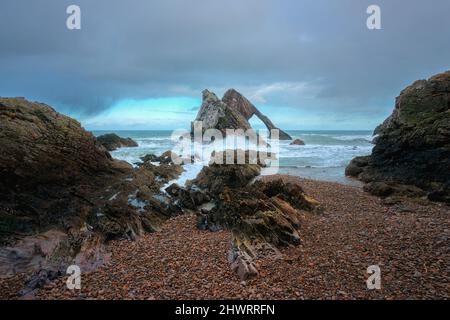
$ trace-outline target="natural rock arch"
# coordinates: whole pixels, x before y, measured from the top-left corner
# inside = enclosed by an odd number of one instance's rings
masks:
[[[269,131],[273,129],[279,129],[279,138],[282,140],[291,140],[292,138],[285,132],[275,126],[269,118],[261,113],[251,102],[238,92],[234,89],[229,89],[221,100],[231,108],[237,111],[243,115],[246,119],[248,121],[254,116],[260,119],[265,125]]]
[[[224,133],[226,129],[242,129],[246,130],[252,128],[248,120],[254,116],[255,116],[261,120],[270,132],[270,130],[275,129],[279,130],[279,140],[290,140],[292,139],[287,133],[276,127],[268,117],[264,115],[246,98],[234,89],[229,89],[225,94],[221,100],[213,93],[205,89],[203,92],[203,100],[202,105],[196,118],[196,121],[201,121],[204,130],[212,128],[220,130]]]

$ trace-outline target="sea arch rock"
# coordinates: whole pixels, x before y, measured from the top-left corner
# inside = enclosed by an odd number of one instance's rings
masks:
[[[206,89],[203,92],[203,101],[195,121],[202,123],[202,130],[213,129],[219,129],[225,136],[226,132],[226,129],[237,129],[248,130],[252,128],[248,120],[254,116],[259,118],[265,125],[269,131],[275,129],[279,130],[279,140],[291,140],[292,138],[285,132],[276,127],[270,119],[264,115],[246,98],[234,89],[229,89],[225,94],[221,100],[212,92]],[[192,131],[194,131],[194,127],[192,127]]]
[[[234,89],[229,89],[224,95],[222,99],[223,102],[228,105],[231,109],[235,110],[244,116],[247,121],[248,121],[254,116],[258,117],[265,125],[269,131],[273,129],[279,130],[279,140],[292,140],[291,136],[282,130],[275,126],[271,120],[266,116],[259,111],[250,101],[237,91]]]

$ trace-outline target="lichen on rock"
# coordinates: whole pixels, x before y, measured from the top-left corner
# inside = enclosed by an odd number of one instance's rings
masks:
[[[396,100],[394,112],[374,132],[377,136],[374,140],[375,145],[370,156],[355,158],[346,169],[346,174],[358,178],[367,184],[365,189],[380,196],[388,196],[394,194],[400,194],[417,197],[426,197],[431,200],[450,203],[450,70],[432,77],[428,80],[420,80],[403,90]]]
[[[21,98],[0,98],[0,144],[2,148],[0,156],[0,267],[2,274],[25,273],[35,272],[29,283],[30,289],[61,273],[69,264],[78,263],[86,270],[97,267],[106,258],[105,241],[118,238],[135,239],[144,233],[158,230],[163,222],[172,216],[182,213],[179,207],[158,198],[162,186],[182,172],[182,167],[169,162],[156,166],[145,162],[134,168],[126,162],[113,159],[109,153],[96,139],[93,135],[82,128],[79,122],[61,114],[45,104],[30,102]]]

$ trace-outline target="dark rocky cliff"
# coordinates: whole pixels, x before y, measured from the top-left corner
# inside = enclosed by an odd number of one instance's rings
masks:
[[[143,233],[157,230],[165,219],[181,211],[153,195],[158,194],[162,185],[179,174],[183,169],[171,163],[166,163],[156,166],[146,162],[135,168],[125,162],[112,159],[108,152],[93,135],[82,128],[79,122],[61,114],[45,104],[30,102],[21,98],[1,98],[0,104],[0,276],[6,276],[21,272],[37,271],[32,287],[61,272],[65,273],[66,266],[75,262],[86,271],[95,267],[105,260],[103,243],[110,239],[123,238],[134,239]]]
[[[346,171],[348,175],[357,177],[367,183],[365,189],[377,195],[387,196],[393,194],[401,194],[417,196],[426,196],[431,200],[436,200],[450,203],[450,71],[434,76],[428,80],[417,81],[402,91],[396,100],[394,112],[374,131],[378,136],[374,139],[375,144],[372,154],[367,157],[358,157],[351,162]]]

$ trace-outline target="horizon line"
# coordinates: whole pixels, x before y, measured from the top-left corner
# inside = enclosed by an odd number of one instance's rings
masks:
[[[86,130],[91,131],[171,131],[183,129],[186,130],[190,130],[186,128],[168,129],[97,129],[85,128]],[[374,129],[282,129],[285,131],[374,131]],[[268,130],[266,129],[258,129],[252,128],[257,131],[262,130]]]

